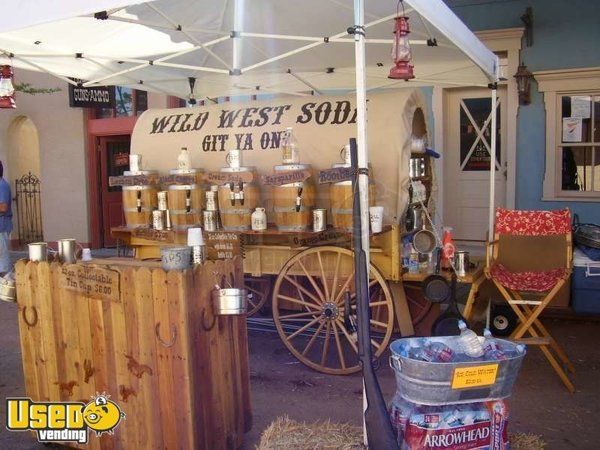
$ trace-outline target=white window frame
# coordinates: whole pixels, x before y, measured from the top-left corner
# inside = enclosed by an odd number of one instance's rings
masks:
[[[569,69],[534,72],[534,77],[538,83],[538,90],[543,93],[546,112],[546,149],[545,172],[543,186],[543,201],[569,201],[596,202],[600,201],[600,192],[562,191],[562,158],[558,158],[558,148],[563,145],[561,137],[562,127],[561,106],[560,102],[563,95],[585,95],[600,92],[600,67],[593,68]]]

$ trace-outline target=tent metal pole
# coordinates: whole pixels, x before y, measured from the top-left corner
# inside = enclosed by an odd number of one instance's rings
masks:
[[[150,64],[149,62],[145,62],[145,63],[126,69],[94,79],[84,83],[83,84],[84,87],[88,87],[95,84],[105,81],[112,78],[118,77],[118,76],[133,72],[149,66]]]
[[[246,72],[270,63],[311,49],[318,46],[323,45],[327,42],[320,37],[320,41],[309,44],[273,57],[242,69],[242,72]],[[373,21],[363,26],[364,28],[368,28],[390,20],[396,17],[396,14],[392,14]],[[341,38],[348,35],[347,29],[330,37],[330,39],[328,40]],[[412,8],[407,8],[406,12],[412,11]]]
[[[116,16],[112,16],[109,14],[108,20],[109,20],[145,26],[152,28],[161,29],[172,31],[182,31],[177,27],[173,25],[164,25],[153,22],[137,20],[123,17]],[[210,34],[220,34],[230,39],[230,32],[197,28],[184,27],[186,31],[190,32]]]
[[[363,0],[354,0],[354,23],[356,27],[354,35],[355,47],[356,106],[357,110],[357,160],[359,171],[358,180],[361,217],[361,247],[365,254],[366,273],[369,274],[370,251],[370,235],[368,187],[368,168],[367,127],[366,116],[367,112],[366,91],[365,47],[364,8]],[[368,407],[365,384],[363,378],[363,443],[368,449],[368,440],[365,413]]]
[[[182,64],[165,62],[159,61],[155,61],[153,64],[156,66],[160,66],[167,67],[198,71],[222,74],[227,74],[231,73],[227,70],[203,66],[197,66]]]
[[[191,41],[200,46],[208,53],[224,65],[228,70],[232,70],[232,67],[228,63],[215,53],[207,47],[200,41],[185,30],[181,29],[181,33],[188,37]],[[175,21],[165,14],[155,6],[151,3],[146,3],[144,4],[154,11],[162,17],[168,22],[179,29],[180,25]]]
[[[13,54],[12,58],[22,62],[31,66],[41,71],[49,74],[70,84],[76,86],[78,85],[78,83],[68,78],[58,74],[41,66],[26,59]]]
[[[323,95],[322,91],[319,90],[316,86],[311,83],[295,73],[290,69],[286,72],[295,78],[299,81],[307,86],[312,90],[319,95]]]
[[[491,101],[491,144],[490,167],[490,172],[489,187],[490,185],[489,210],[488,241],[491,242],[493,238],[493,234],[495,206],[495,183],[496,161],[496,147],[497,125],[497,86],[495,83],[492,88]],[[489,252],[486,252],[488,258],[487,263],[489,268]]]

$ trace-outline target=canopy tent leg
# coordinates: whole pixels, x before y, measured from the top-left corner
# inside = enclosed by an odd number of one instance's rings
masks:
[[[495,207],[495,183],[496,161],[496,148],[497,126],[497,84],[495,83],[491,85],[492,89],[491,98],[491,144],[490,167],[489,190],[489,213],[488,236],[488,241],[491,242],[493,238]],[[489,266],[489,252],[487,252],[487,265]]]

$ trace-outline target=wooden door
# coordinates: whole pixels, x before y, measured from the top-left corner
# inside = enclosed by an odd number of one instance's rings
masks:
[[[98,138],[98,152],[100,171],[100,197],[102,217],[101,221],[102,227],[101,233],[102,243],[103,247],[112,247],[116,245],[116,241],[112,237],[110,232],[111,228],[125,224],[123,212],[121,186],[115,186],[111,187],[108,182],[110,176],[115,176],[122,175],[124,171],[129,170],[130,135],[124,136],[111,136]]]
[[[491,141],[491,90],[482,88],[448,90],[446,95],[445,112],[446,117],[443,179],[444,191],[444,225],[453,227],[455,240],[476,241],[484,241],[487,237],[489,206],[489,180]],[[506,89],[501,87],[498,91],[497,106],[497,133],[495,201],[495,206],[504,206],[506,202],[506,153],[505,149],[506,135]]]

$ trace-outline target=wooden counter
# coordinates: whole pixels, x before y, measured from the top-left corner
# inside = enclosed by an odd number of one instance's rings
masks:
[[[234,285],[242,285],[241,258],[235,260],[209,262],[191,271],[164,271],[154,263],[134,263],[130,260],[100,260],[72,265],[19,261],[16,266],[20,334],[27,396],[38,401],[87,401],[96,393],[108,392],[126,414],[113,435],[104,435],[98,438],[90,433],[88,449],[230,449],[240,447],[244,434],[251,426],[246,316],[221,316],[214,320],[210,301],[213,288],[225,276]]]

